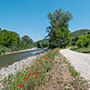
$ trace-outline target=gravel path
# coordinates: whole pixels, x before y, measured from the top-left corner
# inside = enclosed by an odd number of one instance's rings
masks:
[[[68,49],[64,49],[60,50],[60,53],[66,57],[66,58],[72,65],[79,74],[80,72],[80,76],[84,78],[85,78],[85,79],[90,81],[90,55],[89,54],[85,54],[72,51]]]

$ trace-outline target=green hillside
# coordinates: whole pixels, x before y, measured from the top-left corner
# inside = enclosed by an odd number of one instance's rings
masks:
[[[75,31],[71,33],[71,38],[74,38],[82,35],[86,35],[89,31],[90,33],[90,30],[88,29],[81,29],[76,31]]]

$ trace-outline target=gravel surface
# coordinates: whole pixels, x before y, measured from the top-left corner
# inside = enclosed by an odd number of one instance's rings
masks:
[[[68,60],[78,73],[80,73],[80,76],[86,79],[87,81],[88,79],[90,84],[90,54],[85,54],[72,51],[68,49],[63,49],[59,51],[61,52],[60,53],[65,56],[67,60]]]
[[[40,57],[41,56],[47,53],[48,52],[44,52],[40,51],[38,52],[39,54],[35,56],[31,56],[27,58],[20,61],[18,61],[13,64],[8,66],[9,67],[4,67],[0,69],[0,81],[4,79],[4,78],[9,76],[11,74],[15,75],[16,73],[21,71],[24,70],[25,70],[25,68],[32,64],[33,64],[33,63],[38,56]]]

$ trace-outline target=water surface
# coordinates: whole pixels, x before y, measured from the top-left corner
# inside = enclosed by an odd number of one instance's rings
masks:
[[[0,68],[4,67],[8,67],[6,66],[13,64],[14,62],[22,60],[28,58],[28,57],[38,55],[40,51],[44,52],[49,50],[45,49],[35,49],[33,50],[27,51],[13,54],[6,55],[0,56]]]

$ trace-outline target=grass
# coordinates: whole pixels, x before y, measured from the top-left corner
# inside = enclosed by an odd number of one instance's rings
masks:
[[[72,81],[70,81],[71,85],[72,86],[73,86],[75,90],[88,90],[89,87],[90,89],[90,84],[87,83],[89,82],[82,77],[80,75],[75,69],[66,59],[63,55],[62,56],[61,54],[62,58],[60,58],[64,60],[64,64],[65,62],[68,66],[70,72],[73,77]],[[73,89],[68,89],[71,90]]]
[[[6,78],[3,80],[3,84],[4,88],[1,90],[37,90],[37,89],[40,85],[45,83],[46,74],[50,69],[51,71],[53,61],[54,61],[55,56],[58,51],[58,49],[55,49],[53,50],[49,52],[47,52],[49,53],[39,58],[37,58],[37,59],[32,66],[28,66],[25,71],[21,72],[19,72],[15,75],[9,75],[7,79]]]
[[[70,48],[70,50],[83,53],[90,53],[90,48]]]
[[[69,63],[69,69],[71,73],[74,77],[76,77],[80,76],[79,73],[77,73],[73,66],[72,67]]]

